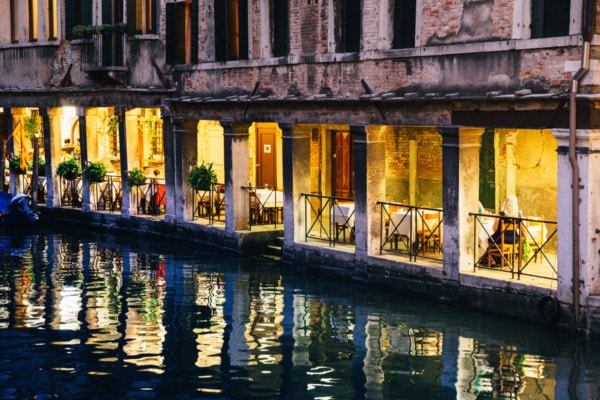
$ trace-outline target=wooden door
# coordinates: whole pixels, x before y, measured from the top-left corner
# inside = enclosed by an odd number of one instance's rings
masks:
[[[479,199],[484,208],[495,210],[495,160],[494,137],[494,133],[493,129],[486,129],[482,136],[480,154]]]
[[[257,127],[257,147],[256,182],[256,186],[263,186],[267,185],[277,187],[276,150],[276,127]]]
[[[351,135],[349,131],[334,131],[332,137],[332,177],[331,181],[332,185],[332,195],[335,197],[354,198],[354,194],[353,183],[354,179],[353,152],[353,147]]]

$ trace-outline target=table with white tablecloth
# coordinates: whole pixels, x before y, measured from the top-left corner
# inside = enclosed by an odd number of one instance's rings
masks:
[[[332,227],[332,231],[335,232],[335,239],[338,240],[341,233],[345,242],[346,237],[346,230],[350,230],[350,239],[352,239],[354,235],[354,203],[336,203],[332,206],[331,215]]]

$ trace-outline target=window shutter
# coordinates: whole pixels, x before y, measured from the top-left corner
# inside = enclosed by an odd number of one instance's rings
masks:
[[[177,14],[176,9],[177,3],[166,3],[166,63],[169,65],[175,65],[177,60],[177,53],[176,55],[177,45],[176,41],[177,39],[177,32],[176,28],[177,24],[176,16]]]

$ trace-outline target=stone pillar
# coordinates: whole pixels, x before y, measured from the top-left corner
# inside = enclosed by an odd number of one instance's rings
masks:
[[[129,115],[124,107],[118,110],[119,120],[119,138],[120,160],[120,169],[119,174],[121,177],[121,194],[122,198],[121,211],[122,216],[127,217],[137,213],[137,205],[131,203],[131,188],[127,183],[127,171],[129,170],[130,160],[137,158],[137,150],[140,146],[128,146],[128,136],[131,136],[137,145],[138,140],[137,131],[137,114]],[[129,129],[131,129],[130,135],[128,135]]]
[[[517,134],[517,130],[505,130],[505,145],[506,177],[505,188],[506,192],[504,198],[501,199],[502,202],[506,196],[513,195],[517,196],[516,187],[516,169],[514,149]]]
[[[198,121],[194,120],[186,120],[184,131],[181,138],[182,148],[182,188],[181,186],[184,205],[181,216],[181,221],[189,221],[193,219],[193,214],[195,206],[195,194],[193,189],[189,187],[187,183],[191,168],[198,165],[198,128],[197,130]]]
[[[367,271],[368,255],[373,254],[378,254],[380,246],[381,226],[380,209],[376,201],[385,200],[385,161],[385,140],[384,131],[378,126],[349,126],[354,145],[354,171],[355,208],[354,215],[355,223],[354,227],[355,233],[355,254],[356,260],[355,265],[354,278],[360,280],[367,280]]]
[[[169,198],[172,197],[172,209],[174,212],[174,220],[179,223],[191,219],[193,208],[193,192],[187,185],[187,180],[190,165],[195,165],[197,161],[197,121],[178,118],[173,118],[173,132],[174,160],[172,182],[167,182],[167,209],[169,204]],[[168,166],[165,163],[165,170]]]
[[[10,156],[14,151],[14,140],[9,136],[12,134],[14,127],[12,116],[12,107],[4,107],[4,114],[6,122],[7,136],[9,140],[6,141],[5,156],[7,161]],[[8,186],[9,193],[13,194],[12,189],[12,175],[9,170],[8,165],[6,168],[6,172],[9,172],[9,179]],[[2,176],[3,183],[2,186],[3,191],[4,180],[4,176]]]
[[[46,169],[46,207],[51,208],[61,206],[61,197],[59,182],[60,177],[56,175],[57,168],[62,159],[61,140],[61,116],[62,112],[60,108],[52,108],[48,110],[48,118],[44,118],[44,133],[43,138],[44,154]]]
[[[177,119],[171,116],[170,108],[164,107],[161,110],[161,116],[163,120],[163,144],[164,162],[165,174],[166,192],[165,221],[170,222],[175,221],[175,179],[176,171],[175,162],[177,150],[175,146],[175,127]]]
[[[478,212],[479,199],[479,152],[484,128],[460,128],[455,126],[439,127],[438,131],[442,135],[443,169],[442,195],[443,201],[443,274],[447,280],[459,282],[459,272],[473,270],[474,266],[473,262],[475,249],[473,245],[475,232],[473,217],[469,217],[469,212]]]
[[[251,124],[247,123],[234,123],[230,121],[220,121],[224,131],[224,157],[225,177],[226,233],[231,236],[235,231],[248,229],[249,209],[248,191],[241,187],[248,185],[249,179],[249,135],[248,130]]]
[[[22,134],[15,134],[9,142],[9,157],[16,154],[23,158],[22,149],[26,146],[24,141],[22,146],[20,140],[27,141],[25,130],[21,129]],[[12,197],[20,193],[24,193],[25,187],[24,183],[25,175],[15,173],[11,169],[10,174],[10,193]],[[10,130],[11,134],[19,122],[24,125],[24,121],[26,109],[24,108],[11,108],[11,117],[12,117]]]
[[[569,129],[557,129],[552,132],[558,143],[558,175],[557,252],[558,284],[557,297],[561,302],[573,304],[573,247],[578,245],[580,258],[579,263],[579,283],[578,288],[581,307],[600,307],[600,298],[596,297],[600,294],[600,283],[598,279],[600,259],[599,250],[600,214],[597,207],[600,202],[600,182],[597,172],[600,168],[600,130],[584,130],[580,129],[576,131],[576,156],[579,172],[579,220],[578,227],[579,243],[573,243],[572,187],[572,177],[573,171],[569,158]]]
[[[300,194],[305,193],[310,193],[310,147],[311,129],[304,125],[293,125],[289,123],[278,123],[282,131],[282,158],[286,161],[283,165],[283,177],[284,205],[283,210],[284,228],[283,260],[288,263],[293,263],[294,243],[304,241],[306,228],[305,213],[305,200]]]
[[[83,170],[89,161],[97,159],[98,155],[97,134],[91,130],[91,134],[88,136],[87,123],[87,114],[86,109],[82,107],[77,107],[77,113],[79,120],[79,132],[81,152],[81,166]],[[86,179],[82,179],[82,212],[87,212],[96,209],[96,205],[92,205],[90,201],[90,195],[89,184]],[[93,127],[96,124],[92,124]]]

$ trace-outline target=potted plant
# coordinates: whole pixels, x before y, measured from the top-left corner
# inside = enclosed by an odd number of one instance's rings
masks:
[[[9,162],[9,167],[11,171],[17,174],[26,174],[27,170],[27,167],[23,168],[22,169],[21,163],[21,159],[20,155],[14,154],[10,157]]]
[[[81,165],[76,159],[72,158],[67,160],[63,161],[58,165],[56,173],[57,175],[62,177],[67,180],[73,180],[81,175]]]
[[[43,157],[39,157],[38,170],[38,176],[42,177],[46,175],[45,160],[45,158]],[[27,165],[28,170],[33,170],[33,160],[32,160],[28,162],[28,167]]]
[[[83,176],[87,179],[89,183],[98,183],[103,182],[107,174],[107,169],[105,165],[99,161],[88,163],[86,167],[82,171]]]
[[[213,164],[211,163],[207,165],[204,162],[200,165],[192,168],[188,177],[187,182],[188,186],[189,186],[195,190],[210,190],[211,186],[212,185],[217,183],[217,178],[216,173],[212,170]]]
[[[146,177],[143,172],[141,168],[136,167],[131,170],[127,172],[128,179],[127,182],[130,187],[138,187],[144,185],[146,181]]]

